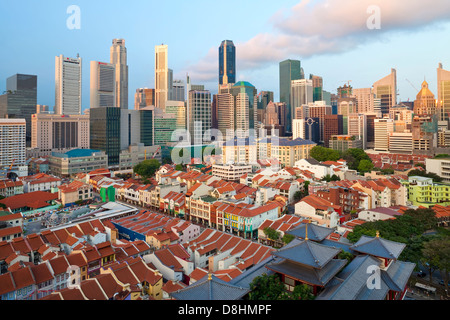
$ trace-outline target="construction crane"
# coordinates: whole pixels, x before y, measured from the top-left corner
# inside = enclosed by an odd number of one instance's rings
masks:
[[[419,90],[417,90],[417,89],[412,83],[412,82],[407,79],[405,80],[417,91],[415,92],[419,92]]]
[[[156,155],[158,154],[161,149],[161,146],[159,146],[155,153],[153,155],[150,159],[155,159]],[[145,160],[147,160],[147,150],[145,150]]]

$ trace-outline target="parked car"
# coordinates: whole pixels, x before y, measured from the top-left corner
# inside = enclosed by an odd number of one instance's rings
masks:
[[[420,270],[417,274],[417,277],[422,278],[423,278],[427,275],[424,271]]]
[[[440,280],[439,284],[443,286],[445,285],[444,280]],[[448,286],[450,286],[450,283],[448,283]]]

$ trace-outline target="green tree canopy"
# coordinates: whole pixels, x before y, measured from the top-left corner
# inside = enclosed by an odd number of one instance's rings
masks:
[[[328,148],[327,148],[320,146],[316,146],[311,149],[310,153],[310,157],[320,162],[329,161],[336,161],[340,159],[341,155],[339,151]]]
[[[371,159],[365,151],[361,149],[352,148],[347,150],[343,153],[342,158],[347,161],[348,167],[352,170],[358,170],[361,161],[364,160],[368,161],[372,163]]]
[[[428,262],[430,266],[434,266],[438,268],[442,274],[444,281],[444,285],[448,291],[449,274],[450,270],[450,238],[447,234],[447,236],[441,237],[431,240],[424,244],[422,251],[424,258],[424,260]]]
[[[134,173],[138,174],[140,176],[145,179],[148,179],[152,177],[161,166],[161,164],[158,160],[154,159],[150,159],[142,162],[134,167]]]
[[[277,231],[269,227],[264,229],[264,232],[267,237],[272,240],[275,241],[279,239],[281,234]]]
[[[371,160],[367,160],[363,159],[364,160],[361,160],[358,166],[357,172],[363,173],[370,172],[374,167],[374,166]]]
[[[262,301],[279,300],[313,300],[314,296],[310,288],[306,285],[299,285],[295,287],[292,293],[287,292],[285,287],[277,275],[270,275],[264,274],[260,276],[255,278],[250,285],[249,300],[258,300]]]
[[[413,176],[417,176],[424,177],[432,178],[434,182],[442,182],[443,178],[438,175],[434,173],[430,172],[428,172],[416,169],[417,170],[411,170],[408,174],[409,177]]]

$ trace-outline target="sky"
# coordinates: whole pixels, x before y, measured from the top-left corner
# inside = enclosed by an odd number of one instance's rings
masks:
[[[224,1],[202,0],[183,1],[179,0],[158,1],[150,0],[115,1],[39,0],[0,0],[0,94],[6,90],[6,78],[18,73],[38,75],[38,103],[54,107],[55,95],[55,56],[75,57],[78,53],[83,60],[82,109],[89,109],[90,61],[109,62],[112,38],[125,38],[128,55],[129,77],[129,107],[133,108],[135,91],[139,88],[154,88],[154,46],[167,43],[169,50],[169,66],[174,72],[174,79],[185,80],[188,73],[193,84],[202,84],[213,93],[217,93],[218,79],[218,48],[223,40],[232,40],[237,47],[237,79],[251,82],[259,91],[274,91],[275,100],[279,101],[279,62],[288,59],[300,60],[307,78],[311,74],[322,76],[324,80],[324,90],[334,93],[339,86],[349,83],[355,88],[369,88],[376,81],[390,74],[391,68],[397,69],[398,94],[401,101],[414,100],[425,78],[431,90],[437,96],[437,66],[442,62],[445,69],[450,70],[450,0],[279,0],[230,0]],[[66,12],[71,5],[79,6],[80,29],[67,28],[67,20],[73,21],[73,11]]]

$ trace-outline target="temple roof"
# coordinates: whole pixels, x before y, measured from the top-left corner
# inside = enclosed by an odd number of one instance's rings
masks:
[[[251,290],[230,284],[220,279],[213,275],[211,275],[211,279],[207,276],[186,288],[177,291],[172,293],[171,295],[174,299],[179,300],[187,300],[191,301],[198,300],[238,300],[247,294]]]
[[[298,227],[287,232],[286,233],[294,236],[298,238],[305,239],[306,235],[306,226],[309,226],[307,227],[308,235],[308,239],[314,241],[320,242],[327,238],[332,232],[333,234],[333,229],[328,228],[320,226],[313,224],[302,224],[298,226]]]
[[[273,255],[281,258],[290,260],[294,262],[314,268],[319,269],[323,268],[327,263],[339,254],[342,250],[341,248],[333,247],[326,246],[312,241],[304,241],[296,239],[291,242],[290,245],[283,248],[277,251],[272,253]]]
[[[404,244],[383,239],[377,236],[376,238],[366,236],[362,236],[359,241],[350,248],[351,250],[359,252],[364,254],[368,254],[374,256],[389,259],[398,259],[398,258],[406,246],[405,244]]]
[[[348,260],[342,260],[334,259],[328,262],[324,267],[320,269],[303,266],[290,260],[285,259],[269,264],[265,267],[277,273],[283,274],[299,281],[304,282],[309,284],[324,287],[346,264]]]
[[[397,261],[389,266],[388,271],[380,270],[380,280],[378,288],[369,289],[368,283],[372,283],[373,272],[368,272],[370,266],[379,265],[380,261],[373,257],[366,255],[362,255],[357,257],[328,283],[324,290],[316,299],[319,300],[384,300],[389,291],[402,292],[406,286],[408,280],[415,267],[415,264],[406,262]]]

